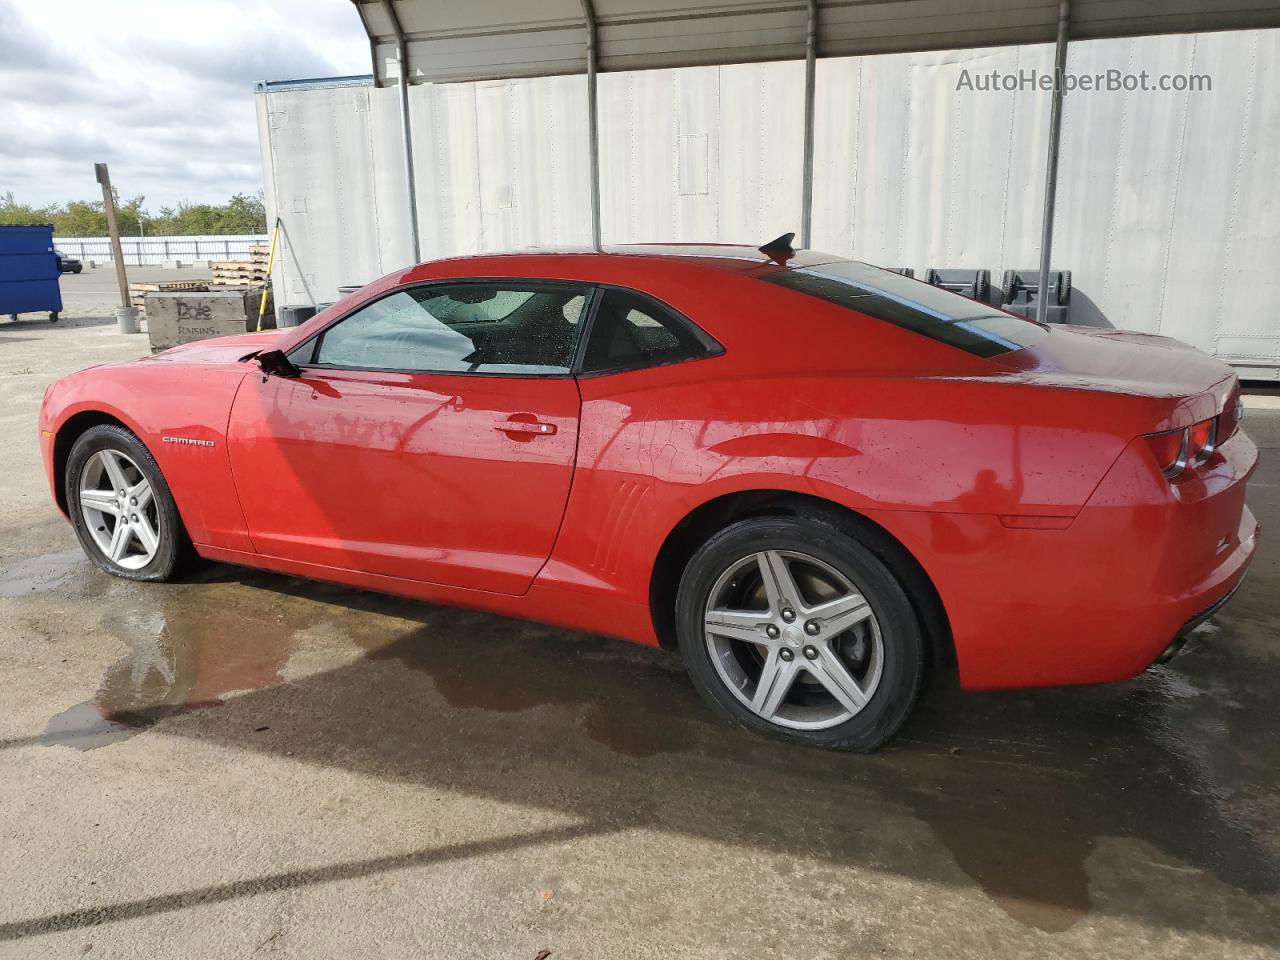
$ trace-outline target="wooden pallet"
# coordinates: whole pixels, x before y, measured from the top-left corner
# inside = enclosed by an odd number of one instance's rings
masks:
[[[266,283],[266,278],[264,277],[257,279],[246,279],[234,277],[222,277],[217,276],[206,282],[209,287],[242,287],[246,288],[257,287],[263,287]]]
[[[209,281],[184,281],[145,282],[130,284],[129,288],[131,303],[137,310],[140,316],[145,316],[145,295],[149,292],[206,292],[209,288]]]
[[[129,286],[131,294],[137,292],[162,292],[185,291],[199,291],[206,285],[206,281],[192,280],[186,281],[173,281],[133,283]]]

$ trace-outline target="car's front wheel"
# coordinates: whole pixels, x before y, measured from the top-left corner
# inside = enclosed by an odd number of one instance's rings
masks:
[[[135,580],[162,581],[173,578],[186,551],[185,533],[174,500],[159,468],[149,451],[133,433],[117,425],[98,425],[78,437],[69,454],[65,478],[66,503],[76,533],[86,554],[102,569],[117,576]]]
[[[695,685],[716,710],[749,729],[812,746],[859,751],[874,750],[894,735],[911,711],[921,685],[925,646],[919,621],[899,581],[874,552],[845,530],[816,517],[758,517],[735,523],[714,536],[693,555],[682,578],[677,601],[677,625],[681,648]]]

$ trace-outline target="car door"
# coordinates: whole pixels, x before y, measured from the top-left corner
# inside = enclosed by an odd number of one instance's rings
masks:
[[[329,566],[514,595],[525,592],[551,552],[564,512],[574,468],[580,401],[571,366],[591,290],[579,285],[516,280],[438,283],[399,289],[354,311],[290,353],[302,376],[247,377],[233,404],[228,431],[231,460],[253,547],[263,554]]]

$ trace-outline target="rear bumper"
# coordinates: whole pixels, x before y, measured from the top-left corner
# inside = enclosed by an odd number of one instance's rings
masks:
[[[1183,648],[1189,637],[1194,630],[1209,619],[1227,604],[1239,589],[1243,582],[1242,575],[1226,595],[1187,621],[1179,630],[1174,639],[1155,661],[1159,664],[1167,662],[1175,657]]]
[[[1119,459],[1084,507],[1066,529],[1008,529],[995,517],[964,514],[882,514],[876,517],[919,558],[936,585],[950,620],[962,687],[975,690],[1110,682],[1130,678],[1157,661],[1172,643],[1224,604],[1242,580],[1257,550],[1259,526],[1244,500],[1247,481],[1257,463],[1257,449],[1243,432],[1236,432],[1195,475],[1171,484],[1158,473],[1144,449],[1133,444]]]

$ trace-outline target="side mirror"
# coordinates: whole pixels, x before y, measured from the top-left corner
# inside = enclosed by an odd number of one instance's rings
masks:
[[[300,368],[290,361],[286,354],[279,350],[272,350],[260,353],[256,356],[256,360],[265,375],[293,378],[301,376],[302,372]]]

